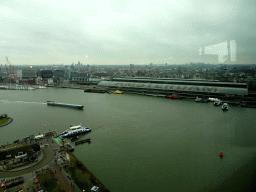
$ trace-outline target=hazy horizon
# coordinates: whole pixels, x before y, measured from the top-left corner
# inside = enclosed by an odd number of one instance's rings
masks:
[[[124,0],[100,0],[88,3],[84,1],[74,1],[70,2],[43,0],[34,1],[23,0],[25,1],[0,1],[1,32],[0,41],[1,47],[0,64],[6,64],[5,56],[8,56],[10,62],[15,65],[45,65],[60,64],[69,65],[79,61],[83,64],[98,65],[146,65],[150,63],[157,64],[184,64],[192,62],[198,62],[218,64],[216,55],[199,55],[198,50],[203,47],[221,44],[235,40],[236,44],[236,61],[230,64],[256,64],[255,50],[256,28],[255,22],[256,16],[256,3],[252,0],[245,1],[239,0],[235,2],[226,2],[219,0],[214,1],[172,0],[149,1],[141,0],[132,1]],[[216,51],[223,52],[218,61],[226,60],[227,48]]]

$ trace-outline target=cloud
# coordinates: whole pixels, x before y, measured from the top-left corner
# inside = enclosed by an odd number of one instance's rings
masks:
[[[18,64],[47,64],[59,62],[69,64],[79,58],[82,63],[91,62],[95,64],[123,64],[164,61],[171,51],[174,62],[181,63],[200,60],[197,50],[203,46],[207,46],[233,39],[237,40],[237,52],[249,45],[247,39],[254,39],[256,27],[254,23],[256,18],[255,13],[256,6],[253,0],[244,1],[240,0],[235,2],[213,1],[200,1],[184,0],[176,1],[162,0],[158,1],[142,0],[101,0],[88,2],[84,1],[55,1],[45,0],[25,1],[6,1],[0,4],[0,16],[1,22],[0,35],[1,54],[9,56],[10,62]],[[31,60],[24,59],[22,55],[30,56]],[[251,61],[254,58],[252,54]]]

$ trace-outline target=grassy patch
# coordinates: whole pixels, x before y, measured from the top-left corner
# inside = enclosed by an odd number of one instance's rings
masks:
[[[1,125],[7,122],[8,120],[8,118],[1,118],[0,121],[0,125]]]
[[[71,164],[68,168],[71,174],[71,176],[74,181],[81,190],[90,191],[90,189],[94,186],[98,186],[100,191],[103,192],[109,192],[109,190],[94,176],[92,172],[91,172],[84,166],[82,162],[77,159],[72,153],[69,153],[71,162]]]
[[[52,172],[49,172],[41,174],[37,177],[39,182],[42,187],[43,187],[44,191],[58,192],[62,192],[63,191],[61,187],[57,182],[54,177],[53,173]]]

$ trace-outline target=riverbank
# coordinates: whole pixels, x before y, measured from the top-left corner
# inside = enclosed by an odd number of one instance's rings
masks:
[[[104,192],[109,192],[109,191],[94,175],[94,174],[87,169],[80,160],[77,159],[75,155],[69,152],[68,152],[70,159],[71,164],[66,168],[66,171],[70,172],[71,176],[71,177],[80,189],[81,190],[90,191],[93,186],[95,186],[99,187],[99,191]]]

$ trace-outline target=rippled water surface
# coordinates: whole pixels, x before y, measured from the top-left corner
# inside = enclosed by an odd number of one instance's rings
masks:
[[[229,111],[223,112],[220,107],[216,107],[211,103],[197,103],[192,100],[172,100],[164,98],[124,94],[120,95],[108,94],[84,93],[83,90],[48,88],[34,91],[12,90],[14,91],[0,90],[0,113],[6,113],[15,120],[10,125],[0,128],[0,144],[4,144],[32,134],[37,134],[52,130],[59,132],[66,130],[70,125],[79,124],[92,128],[92,132],[81,137],[85,138],[90,137],[93,143],[76,146],[74,153],[84,164],[90,170],[95,174],[97,178],[113,192],[128,191],[197,191],[218,189],[223,191],[232,190],[249,189],[255,181],[255,170],[256,124],[255,120],[256,114],[255,109],[242,108],[231,106]],[[78,110],[60,107],[49,106],[45,105],[48,100],[64,103],[79,104],[84,105],[84,110]],[[221,160],[218,155],[223,150],[224,156]]]

